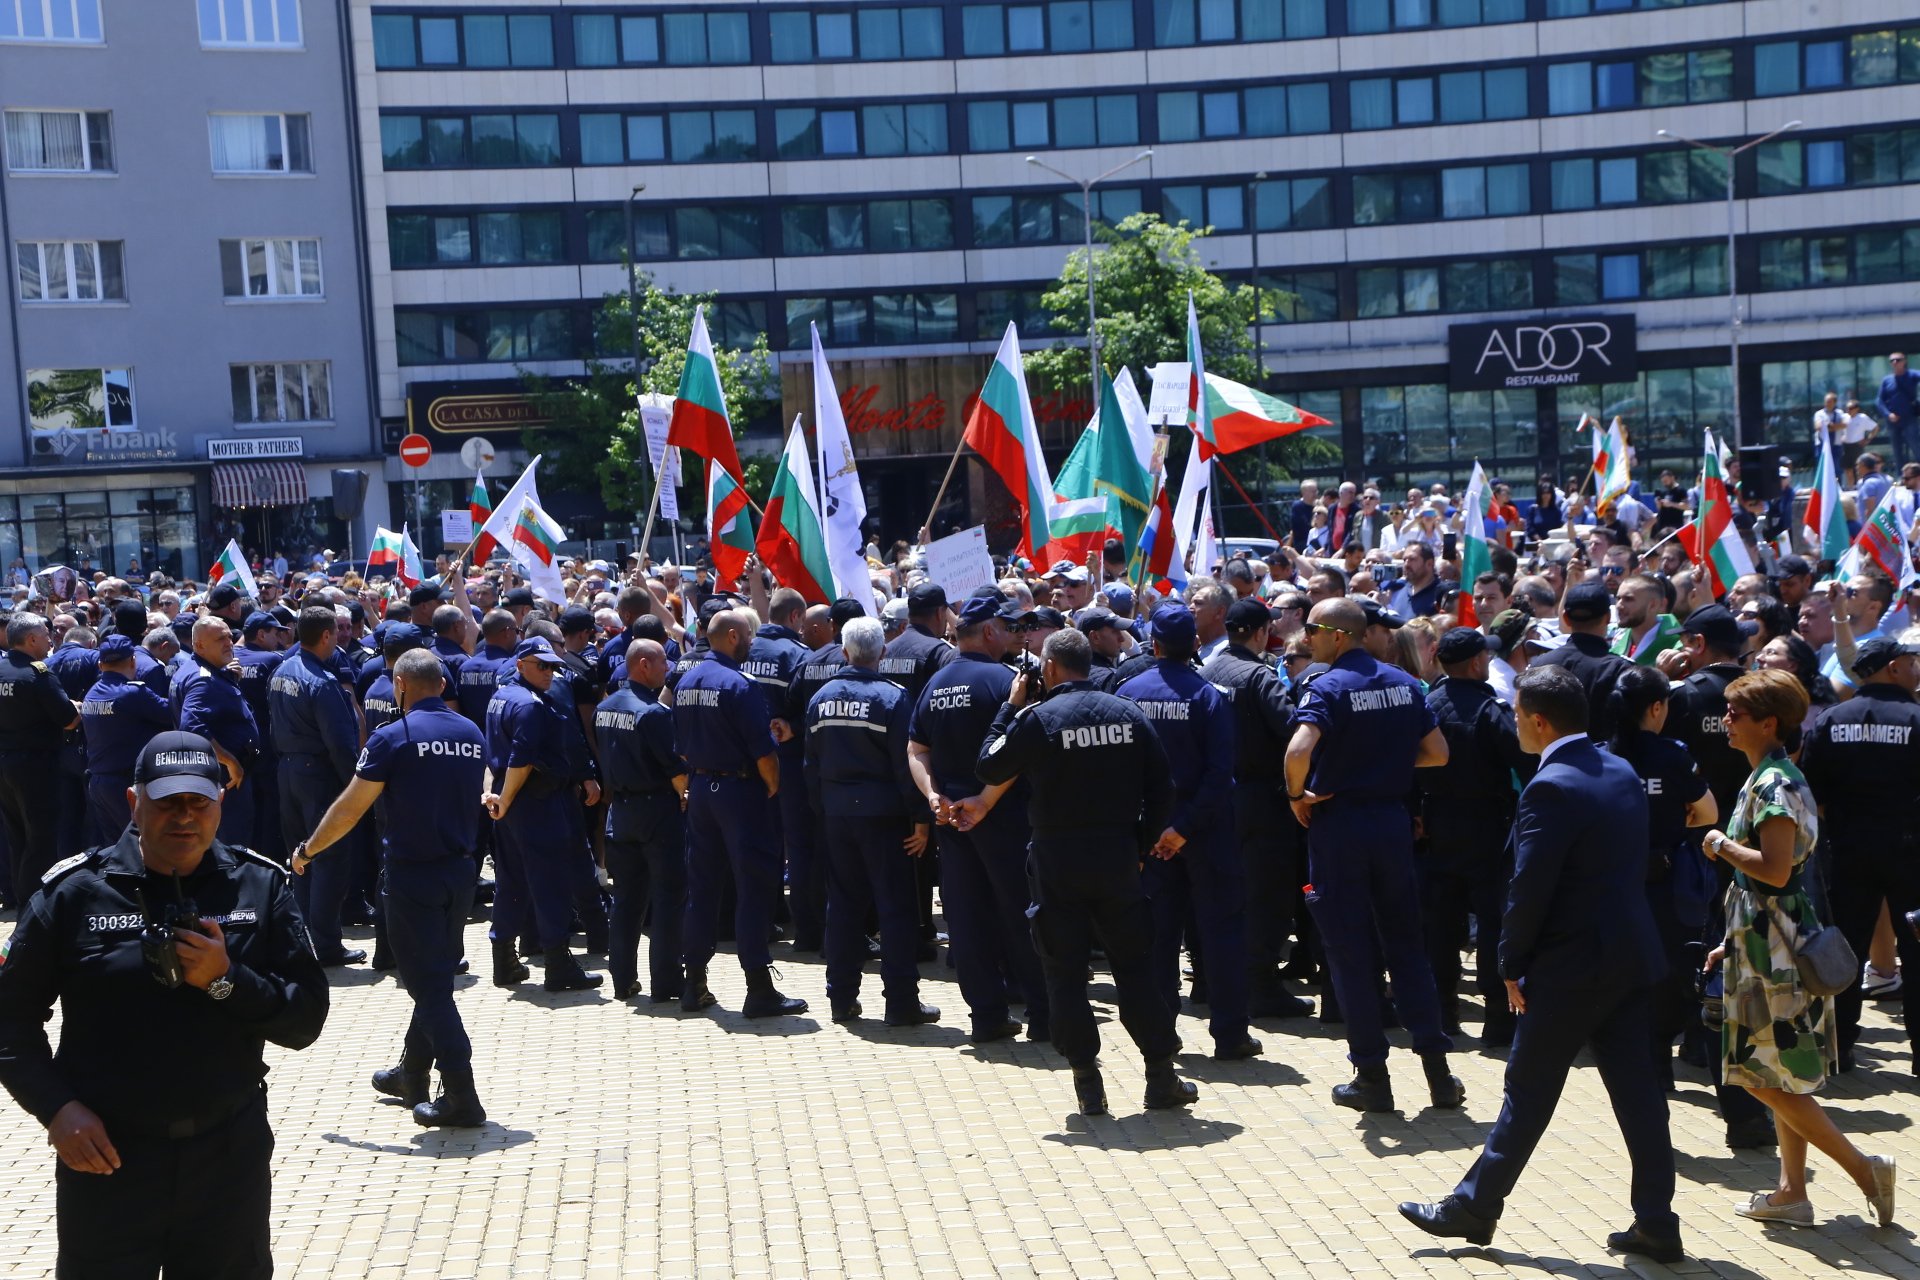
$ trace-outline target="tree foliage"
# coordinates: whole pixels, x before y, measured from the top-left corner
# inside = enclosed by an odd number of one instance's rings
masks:
[[[1250,334],[1255,294],[1250,285],[1230,286],[1202,263],[1197,245],[1212,229],[1167,224],[1153,213],[1134,213],[1112,228],[1096,223],[1095,299],[1103,362],[1111,371],[1127,365],[1144,381],[1147,368],[1160,362],[1185,360],[1188,292],[1193,295],[1208,370],[1238,382],[1253,384],[1261,377]],[[1086,331],[1086,250],[1070,252],[1059,278],[1043,297],[1054,335],[1084,338]],[[1071,346],[1062,340],[1049,349],[1026,355],[1027,372],[1056,388],[1084,386],[1090,379],[1085,341]],[[1270,315],[1276,301],[1269,290],[1260,301]]]
[[[684,294],[661,288],[643,272],[638,300],[639,379],[637,388],[633,358],[588,360],[586,377],[567,381],[522,375],[549,425],[525,432],[529,449],[545,455],[543,471],[559,488],[598,489],[609,511],[643,517],[652,496],[652,480],[636,398],[645,391],[674,396],[686,357],[696,305],[706,305],[711,331],[717,294]],[[778,374],[763,333],[745,350],[714,346],[728,416],[737,428],[778,393]],[[595,317],[595,351],[631,352],[637,331],[626,292],[609,293]],[[702,478],[689,467],[682,487],[683,515],[704,510]],[[749,492],[763,499],[766,482],[755,488],[753,469],[744,458]]]

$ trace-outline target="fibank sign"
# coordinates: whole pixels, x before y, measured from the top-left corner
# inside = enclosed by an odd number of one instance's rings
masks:
[[[1629,381],[1637,376],[1637,335],[1634,315],[1556,317],[1534,321],[1509,321],[1453,325],[1449,330],[1450,385],[1453,390],[1487,390]]]

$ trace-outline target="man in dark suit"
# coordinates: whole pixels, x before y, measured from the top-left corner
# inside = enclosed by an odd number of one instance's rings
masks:
[[[1559,666],[1530,666],[1516,683],[1520,748],[1541,758],[1539,770],[1520,797],[1513,835],[1514,871],[1503,919],[1499,959],[1512,1010],[1520,1016],[1505,1079],[1503,1107],[1481,1155],[1451,1196],[1433,1204],[1403,1202],[1400,1214],[1428,1233],[1487,1245],[1508,1196],[1549,1123],[1574,1060],[1583,1047],[1591,1049],[1630,1154],[1633,1225],[1608,1237],[1608,1247],[1672,1263],[1683,1257],[1677,1218],[1672,1209],[1675,1175],[1666,1099],[1648,1052],[1651,986],[1665,973],[1664,954],[1645,896],[1647,810],[1644,788],[1632,768],[1587,739],[1588,696],[1579,678]]]

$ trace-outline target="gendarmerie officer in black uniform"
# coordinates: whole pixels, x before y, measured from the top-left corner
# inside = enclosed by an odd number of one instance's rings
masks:
[[[1866,955],[1883,900],[1892,917],[1903,970],[1909,976],[1900,993],[1914,1070],[1920,1075],[1920,943],[1901,918],[1920,907],[1920,833],[1915,827],[1920,811],[1920,703],[1914,699],[1920,681],[1920,636],[1910,630],[1900,640],[1879,636],[1859,645],[1851,670],[1856,680],[1854,697],[1826,711],[1803,744],[1800,766],[1817,801],[1829,859],[1828,887],[1832,917],[1858,955]],[[1863,993],[1858,980],[1836,998],[1841,1070],[1850,1069],[1858,1033]]]
[[[1153,916],[1140,880],[1140,863],[1164,831],[1172,808],[1172,784],[1165,754],[1138,704],[1091,688],[1091,648],[1080,632],[1065,629],[1051,635],[1044,646],[1041,676],[1046,692],[1036,703],[1034,681],[1024,673],[1014,681],[977,762],[978,779],[992,787],[1023,776],[1030,786],[1032,932],[1048,981],[1053,1043],[1071,1065],[1081,1111],[1091,1116],[1106,1113],[1106,1096],[1098,1066],[1099,1036],[1087,995],[1090,953],[1097,940],[1106,954],[1118,996],[1120,1019],[1147,1062],[1147,1108],[1186,1106],[1198,1097],[1197,1087],[1177,1077],[1172,1059],[1179,1046],[1173,1011],[1155,984],[1151,963]]]
[[[453,1000],[453,984],[463,950],[461,936],[475,889],[468,855],[479,819],[472,802],[485,786],[484,739],[477,727],[445,703],[446,669],[411,623],[405,625],[415,648],[390,653],[388,671],[397,715],[370,735],[347,789],[329,806],[317,829],[294,849],[293,868],[300,875],[315,858],[348,834],[390,786],[399,802],[387,804],[381,825],[383,916],[396,967],[414,1004],[399,1066],[375,1073],[373,1087],[410,1107],[418,1124],[466,1127],[481,1125],[486,1117],[474,1084],[471,1043]],[[437,1065],[442,1077],[442,1098],[430,1102],[430,1072]]]
[[[933,675],[950,662],[955,649],[944,637],[952,618],[944,587],[927,581],[911,588],[907,595],[907,629],[888,643],[880,663],[880,674],[900,684],[906,690],[908,707],[916,706],[921,692]],[[914,862],[920,937],[919,959],[933,960],[936,936],[932,914],[933,887],[937,879],[937,861],[922,857]]]
[[[13,875],[13,900],[22,907],[55,858],[58,817],[57,773],[65,733],[79,724],[77,709],[46,662],[53,645],[46,619],[28,612],[12,613],[6,624],[6,653],[0,656],[0,821],[4,821]]]
[[[1511,1045],[1515,1024],[1498,967],[1500,925],[1511,868],[1507,842],[1517,801],[1516,774],[1532,775],[1520,751],[1513,713],[1485,679],[1500,642],[1471,627],[1454,627],[1441,638],[1435,656],[1445,675],[1425,697],[1449,749],[1445,763],[1416,772],[1426,844],[1420,875],[1428,951],[1445,1027],[1450,1035],[1459,1032],[1460,953],[1469,915],[1474,918],[1475,982],[1486,1012],[1480,1035],[1483,1046]]]
[[[328,1013],[328,988],[281,868],[257,854],[217,841],[224,770],[206,739],[172,731],[153,738],[136,765],[132,823],[117,843],[56,863],[24,910],[0,971],[0,1083],[44,1126],[60,1160],[55,1170],[61,1277],[156,1276],[264,1277],[271,1274],[269,1223],[272,1145],[263,1087],[266,1041],[299,1050],[317,1040]],[[44,1029],[56,1001],[61,1005],[61,1046],[52,1051]]]
[[[614,902],[610,920],[609,968],[616,1000],[638,995],[637,949],[643,915],[650,924],[649,963],[653,1003],[676,1001],[682,996],[681,942],[686,900],[686,843],[683,813],[689,769],[675,747],[672,711],[658,700],[669,665],[663,645],[652,639],[636,639],[629,644],[619,667],[626,679],[597,707],[595,718],[602,778],[608,800],[605,849]]]
[[[1235,832],[1246,874],[1249,1017],[1300,1017],[1312,1013],[1312,1003],[1285,992],[1279,977],[1283,946],[1292,928],[1293,902],[1299,883],[1300,829],[1285,804],[1284,754],[1293,729],[1287,679],[1265,657],[1271,612],[1260,600],[1245,597],[1229,606],[1225,617],[1228,644],[1202,668],[1201,674],[1229,699],[1236,726],[1233,795]]]
[[[812,809],[809,797],[809,811],[812,821],[812,837],[807,847],[808,861],[803,867],[788,863],[787,882],[794,928],[793,948],[796,953],[823,951],[826,892],[825,834],[820,814]],[[843,596],[829,606],[830,640],[804,654],[790,681],[783,719],[791,726],[804,726],[807,706],[814,694],[846,666],[840,637],[847,622],[867,614],[858,601]],[[804,746],[805,733],[797,732],[792,736]],[[789,848],[789,859],[799,851]]]

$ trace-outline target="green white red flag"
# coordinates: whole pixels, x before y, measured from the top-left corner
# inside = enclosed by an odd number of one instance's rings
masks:
[[[484,565],[496,550],[504,547],[511,556],[515,524],[522,506],[530,501],[539,510],[541,504],[537,488],[536,469],[543,455],[536,455],[497,504],[493,506],[476,532],[471,562],[476,565]],[[555,525],[555,541],[565,538]]]
[[[402,535],[398,532],[377,526],[368,552],[367,565],[370,574],[377,569],[383,571],[389,576],[397,577],[404,555]]]
[[[1605,445],[1596,464],[1602,458],[1605,462],[1605,470],[1596,477],[1597,511],[1602,515],[1610,514],[1617,499],[1628,493],[1631,487],[1631,464],[1622,421],[1616,415],[1607,431]]]
[[[717,590],[732,590],[735,582],[745,571],[747,558],[755,551],[755,539],[748,510],[748,497],[742,485],[720,465],[709,460],[706,470],[709,529],[709,556],[715,568]]]
[[[745,483],[726,407],[722,385],[702,307],[697,308],[669,428],[668,445],[690,449],[706,461],[718,463],[737,484]]]
[[[796,416],[772,484],[756,542],[758,554],[782,584],[800,591],[810,605],[831,603],[833,578],[815,491],[812,464],[800,418]]]
[[[1188,295],[1187,358],[1190,368],[1190,377],[1188,397],[1189,421],[1201,459],[1210,459],[1214,453],[1226,451],[1217,443],[1206,386],[1202,345],[1193,296],[1190,289]]]
[[[1020,515],[1019,554],[1036,559],[1050,540],[1054,489],[1042,451],[1020,355],[1018,328],[1010,322],[966,425],[963,441],[980,455],[1011,492]]]
[[[1212,434],[1212,451],[1223,454],[1233,453],[1313,427],[1332,425],[1329,421],[1265,393],[1213,374],[1204,374],[1208,426]]]
[[[1753,562],[1732,521],[1733,510],[1721,466],[1721,457],[1711,432],[1707,431],[1702,472],[1699,509],[1694,520],[1676,534],[1696,567],[1710,573],[1711,594],[1717,598],[1728,592],[1739,577],[1753,572]]]
[[[559,543],[565,539],[565,531],[532,499],[526,499],[521,504],[516,515],[507,546],[508,553],[523,570],[533,590],[556,604],[565,601],[565,591],[557,563]]]
[[[1050,520],[1052,539],[1043,557],[1049,563],[1064,559],[1081,564],[1111,536],[1130,548],[1136,543],[1153,500],[1156,482],[1151,470],[1153,435],[1130,371],[1123,367],[1111,381],[1098,375],[1097,411],[1054,483],[1057,498]]]
[[[493,504],[487,488],[484,471],[477,470],[474,485],[469,498],[469,514],[472,528],[476,531],[484,530],[493,511]],[[488,560],[498,545],[492,536],[484,532],[477,532],[471,558],[474,563],[483,564]]]
[[[259,592],[244,555],[237,541],[231,540],[209,568],[207,578],[208,590],[229,578],[248,598],[257,600]]]
[[[1816,560],[1837,562],[1846,555],[1851,542],[1841,501],[1841,494],[1828,431],[1819,434],[1815,472],[1809,491],[1803,531]]]
[[[1486,534],[1486,516],[1489,499],[1489,488],[1481,464],[1476,459],[1465,499],[1462,517],[1461,561],[1459,579],[1459,600],[1456,612],[1460,625],[1475,627],[1482,625],[1472,600],[1473,584],[1480,574],[1491,571],[1492,565],[1489,543]]]

